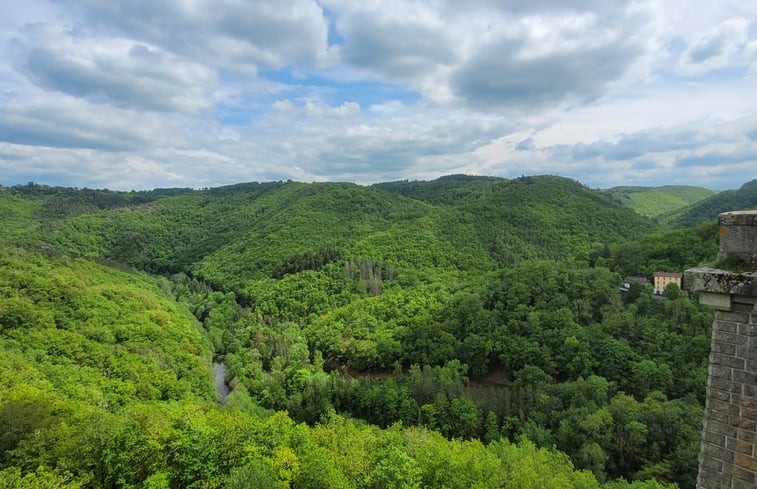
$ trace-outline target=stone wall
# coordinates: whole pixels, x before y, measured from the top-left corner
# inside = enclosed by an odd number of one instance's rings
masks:
[[[735,264],[740,272],[710,268],[699,268],[687,270],[684,275],[684,287],[699,293],[700,302],[716,309],[713,327],[702,443],[700,453],[697,489],[757,489],[757,272],[753,271],[757,262],[757,211],[724,214],[720,216],[721,233],[719,263]]]

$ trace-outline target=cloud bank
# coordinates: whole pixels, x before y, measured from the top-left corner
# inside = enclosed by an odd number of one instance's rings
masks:
[[[32,0],[7,7],[0,33],[0,184],[40,183],[125,189],[176,186],[204,187],[251,180],[347,180],[365,183],[398,179],[428,178],[463,172],[511,177],[523,174],[550,173],[573,177],[593,187],[681,183],[733,189],[757,174],[757,6],[744,3],[622,1],[609,3],[596,0],[499,2],[489,0],[281,1],[62,1]]]

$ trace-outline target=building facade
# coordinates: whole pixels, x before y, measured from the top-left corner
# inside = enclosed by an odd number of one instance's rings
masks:
[[[654,282],[654,293],[660,295],[664,292],[665,287],[671,283],[675,283],[680,288],[682,284],[682,278],[683,274],[675,272],[655,272],[653,276]]]

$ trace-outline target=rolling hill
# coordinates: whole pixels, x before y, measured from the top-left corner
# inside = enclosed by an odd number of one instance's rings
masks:
[[[642,215],[652,218],[671,213],[701,201],[715,194],[715,192],[702,187],[688,186],[670,186],[650,187],[622,186],[604,190],[603,192],[623,205],[632,209]]]
[[[709,252],[712,232],[705,227],[673,234],[602,193],[565,178],[538,176],[513,179],[453,176],[427,182],[390,182],[367,187],[346,183],[248,183],[203,190],[165,189],[146,192],[65,189],[31,185],[0,190],[0,352],[7,361],[0,368],[0,480],[16,487],[391,487],[497,487],[524,472],[559,487],[664,488],[649,476],[693,487],[712,316],[681,295],[655,301],[647,290],[625,301],[618,293],[619,271],[654,264],[682,266]],[[211,382],[210,358],[224,361],[231,393],[223,407],[216,404]],[[599,483],[616,477],[645,481]],[[571,457],[536,446],[559,448]]]
[[[757,180],[753,180],[744,184],[737,190],[729,190],[720,192],[708,198],[663,217],[662,222],[673,227],[679,228],[692,226],[707,220],[716,219],[719,213],[738,210],[757,209]]]

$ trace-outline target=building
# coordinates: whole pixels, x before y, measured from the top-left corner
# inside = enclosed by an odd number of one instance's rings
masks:
[[[674,272],[654,272],[653,276],[654,282],[654,293],[660,295],[663,293],[666,286],[671,283],[675,283],[680,288],[682,285],[682,273]]]
[[[645,287],[649,282],[646,277],[632,276],[629,275],[624,278],[623,284],[623,288],[627,290],[630,288],[632,283],[637,283]]]

